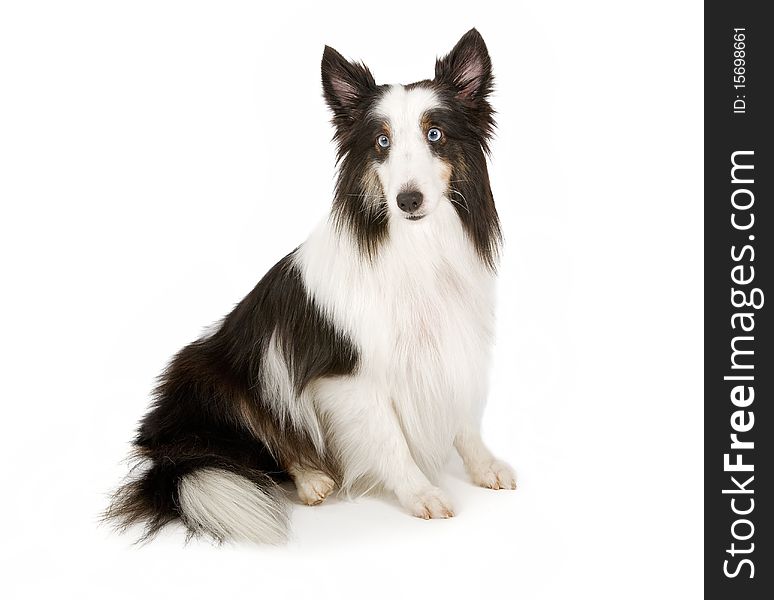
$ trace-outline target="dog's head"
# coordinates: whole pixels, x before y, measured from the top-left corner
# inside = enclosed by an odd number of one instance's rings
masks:
[[[333,114],[340,167],[335,207],[351,226],[370,229],[370,235],[378,235],[388,221],[408,227],[423,219],[430,219],[441,203],[448,202],[454,206],[476,243],[491,246],[499,241],[499,229],[487,177],[485,156],[494,123],[488,97],[492,89],[491,63],[485,43],[479,32],[473,29],[463,36],[448,55],[435,62],[435,78],[406,85],[378,85],[365,64],[348,61],[334,49],[326,46],[322,61],[322,81],[325,98]]]

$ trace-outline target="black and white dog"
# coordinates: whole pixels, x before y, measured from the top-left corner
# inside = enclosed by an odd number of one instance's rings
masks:
[[[501,234],[487,172],[486,156],[494,122],[488,98],[492,88],[491,62],[482,37],[475,29],[467,32],[447,56],[436,61],[434,78],[407,85],[377,85],[370,71],[326,46],[322,60],[323,93],[332,112],[340,169],[330,214],[303,244],[280,261],[213,331],[179,351],[160,378],[153,407],[141,422],[134,444],[143,466],[117,492],[106,516],[122,525],[145,522],[147,537],[179,518],[192,535],[207,534],[218,540],[237,539],[276,543],[286,536],[288,507],[277,483],[290,476],[303,503],[318,504],[336,488],[351,494],[380,488],[394,494],[409,513],[425,519],[451,517],[454,509],[444,493],[433,484],[454,446],[474,483],[494,489],[515,489],[515,473],[484,446],[478,429],[485,400],[494,324],[494,281]]]

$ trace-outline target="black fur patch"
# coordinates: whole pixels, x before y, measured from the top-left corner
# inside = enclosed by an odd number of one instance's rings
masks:
[[[417,85],[426,85],[435,89],[447,108],[428,111],[425,117],[428,127],[437,127],[443,131],[443,142],[429,144],[431,150],[451,167],[447,195],[451,201],[466,232],[482,261],[491,269],[495,269],[502,240],[499,219],[490,185],[485,155],[487,131],[477,127],[477,121],[469,118],[447,90],[439,89],[435,81]]]
[[[387,218],[386,201],[380,187],[378,193],[365,185],[364,178],[372,169],[373,163],[383,160],[384,155],[375,144],[375,140],[382,131],[383,124],[369,115],[369,110],[389,86],[377,86],[368,68],[361,63],[349,62],[335,50],[326,46],[321,65],[323,90],[326,101],[333,114],[332,122],[335,127],[334,140],[337,146],[338,173],[332,210],[332,216],[338,228],[349,232],[357,242],[361,250],[372,257],[387,236]]]
[[[152,535],[170,521],[180,517],[177,490],[182,477],[201,467],[217,467],[237,473],[259,485],[267,485],[267,473],[277,480],[286,478],[285,468],[295,462],[319,468],[336,477],[337,469],[328,456],[320,456],[306,432],[293,427],[281,427],[279,415],[275,414],[262,392],[262,361],[274,333],[292,376],[294,387],[299,394],[314,378],[348,374],[357,367],[357,350],[347,338],[335,330],[308,295],[291,253],[274,266],[224,320],[218,331],[185,347],[176,355],[160,378],[153,407],[143,419],[134,442],[139,457],[150,460],[150,467],[143,475],[119,489],[106,516],[126,525],[139,521],[147,522],[146,536]]]

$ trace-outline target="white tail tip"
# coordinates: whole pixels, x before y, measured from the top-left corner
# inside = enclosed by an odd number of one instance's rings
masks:
[[[287,541],[288,525],[287,507],[274,483],[264,488],[237,474],[219,468],[203,468],[183,477],[179,486],[179,502],[185,523],[193,534],[207,534],[220,541],[247,541],[259,543],[279,544]]]

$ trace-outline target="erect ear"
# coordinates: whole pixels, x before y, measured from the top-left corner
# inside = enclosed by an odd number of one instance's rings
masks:
[[[491,61],[484,40],[474,27],[461,38],[448,55],[436,61],[435,70],[435,77],[436,81],[451,88],[457,98],[464,102],[474,103],[479,100],[485,99],[492,89]]]
[[[348,119],[352,117],[352,113],[361,103],[364,97],[376,89],[374,78],[368,68],[363,63],[355,63],[348,61],[333,48],[326,46],[323,54],[321,68],[323,89],[325,98],[336,119]]]

